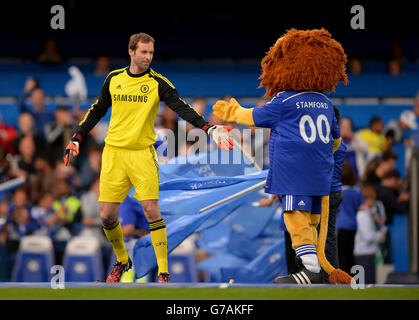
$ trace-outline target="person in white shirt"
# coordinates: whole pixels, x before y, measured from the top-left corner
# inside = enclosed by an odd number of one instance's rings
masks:
[[[376,201],[376,191],[373,185],[367,184],[362,187],[362,191],[365,203],[360,208],[357,214],[357,229],[355,237],[354,252],[354,258],[355,264],[363,267],[365,274],[365,283],[370,284],[375,283],[375,258],[379,243],[383,243],[386,237],[385,216],[384,206],[380,201]]]

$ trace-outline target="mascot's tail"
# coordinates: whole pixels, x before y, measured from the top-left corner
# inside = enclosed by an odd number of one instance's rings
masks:
[[[352,281],[352,277],[341,269],[336,269],[330,264],[326,258],[325,253],[325,247],[328,227],[329,211],[329,196],[322,196],[321,212],[321,216],[320,229],[317,248],[317,253],[320,265],[330,276],[330,283],[346,284],[350,284]]]

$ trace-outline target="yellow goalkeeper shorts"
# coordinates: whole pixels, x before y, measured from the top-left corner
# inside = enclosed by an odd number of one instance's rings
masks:
[[[159,195],[159,187],[158,164],[157,155],[154,146],[141,150],[135,150],[120,148],[108,145],[105,145],[102,155],[102,159],[100,179],[99,202],[111,202],[120,203],[124,201],[133,185],[135,189],[134,197],[140,201],[147,200],[158,199]]]

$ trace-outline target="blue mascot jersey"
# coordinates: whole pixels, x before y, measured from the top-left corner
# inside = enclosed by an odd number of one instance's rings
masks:
[[[269,154],[270,166],[265,191],[272,194],[283,195],[298,195],[315,196],[328,195],[330,192],[334,163],[332,151],[333,147],[333,140],[340,137],[339,131],[333,108],[333,103],[322,93],[311,91],[298,92],[292,91],[285,91],[280,93],[267,104],[253,109],[253,119],[256,127],[271,128],[269,147]]]

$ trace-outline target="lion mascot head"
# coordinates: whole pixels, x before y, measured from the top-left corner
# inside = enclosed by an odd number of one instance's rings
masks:
[[[260,87],[264,87],[267,90],[265,96],[270,97],[281,91],[310,91],[331,92],[335,90],[336,85],[340,82],[347,84],[348,80],[345,73],[346,67],[347,57],[340,43],[333,39],[330,33],[327,30],[323,29],[305,30],[300,30],[292,29],[279,38],[266,54],[262,61],[262,71]]]

